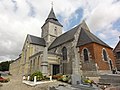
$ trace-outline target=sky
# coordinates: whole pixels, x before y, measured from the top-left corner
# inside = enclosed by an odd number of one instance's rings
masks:
[[[60,22],[63,26],[63,32],[65,32],[69,30],[73,27],[79,24],[84,20],[85,20],[87,24],[90,29],[90,31],[106,43],[113,48],[114,48],[117,43],[118,43],[120,34],[120,0],[63,0],[15,0],[0,0],[0,62],[7,60],[9,60],[16,59],[19,55],[20,54],[23,47],[24,42],[27,35],[28,34],[29,34],[41,37],[41,27],[44,23],[51,9],[51,2],[53,2],[53,6],[56,16]]]

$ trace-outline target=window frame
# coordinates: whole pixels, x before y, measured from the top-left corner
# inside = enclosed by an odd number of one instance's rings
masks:
[[[57,31],[57,27],[55,27],[54,30],[54,34],[57,35],[58,34]]]
[[[104,62],[108,62],[109,61],[108,54],[105,48],[102,49],[102,57]],[[104,53],[105,50],[105,53]],[[106,54],[104,55],[104,54]],[[105,59],[106,58],[106,60]],[[105,56],[106,55],[106,56]]]
[[[83,58],[84,62],[89,62],[90,61],[89,54],[89,50],[86,48],[84,48],[83,51]],[[87,53],[87,60],[85,60],[85,52],[84,51],[86,50],[87,51],[86,55]]]
[[[67,48],[65,47],[62,48],[62,53],[63,61],[67,61],[67,57],[68,59],[67,54]]]

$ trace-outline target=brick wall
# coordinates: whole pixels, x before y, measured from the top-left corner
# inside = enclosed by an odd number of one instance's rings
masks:
[[[91,43],[83,46],[80,46],[79,51],[80,49],[79,53],[80,51],[81,60],[82,58],[81,54],[82,56],[82,51],[85,47],[86,48],[88,49],[90,53],[89,58],[90,56],[90,61],[97,63],[98,68],[99,66],[98,70],[110,70],[110,68],[109,63],[104,61],[103,58],[102,53],[103,47],[107,52],[109,61],[110,60],[112,60],[114,67],[115,65],[115,59],[111,48],[106,47],[95,43]],[[84,60],[81,61],[84,62]]]

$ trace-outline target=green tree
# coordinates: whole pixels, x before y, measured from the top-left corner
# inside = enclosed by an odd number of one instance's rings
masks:
[[[0,65],[0,71],[9,71],[9,67],[10,63],[14,62],[12,61],[4,61],[6,62],[1,62]]]

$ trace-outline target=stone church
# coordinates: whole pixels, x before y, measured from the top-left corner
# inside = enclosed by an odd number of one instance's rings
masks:
[[[10,70],[11,74],[20,75],[28,75],[36,71],[40,71],[45,75],[54,75],[59,73],[66,74],[73,74],[89,76],[95,76],[100,74],[101,73],[110,73],[111,71],[115,66],[114,56],[113,55],[112,48],[105,43],[93,34],[90,31],[87,25],[84,21],[73,28],[64,33],[62,33],[62,29],[63,27],[56,17],[56,16],[52,7],[50,12],[43,26],[41,27],[42,31],[41,37],[33,36],[35,35],[30,35],[28,34],[24,43],[22,51],[18,58],[10,65]]]

